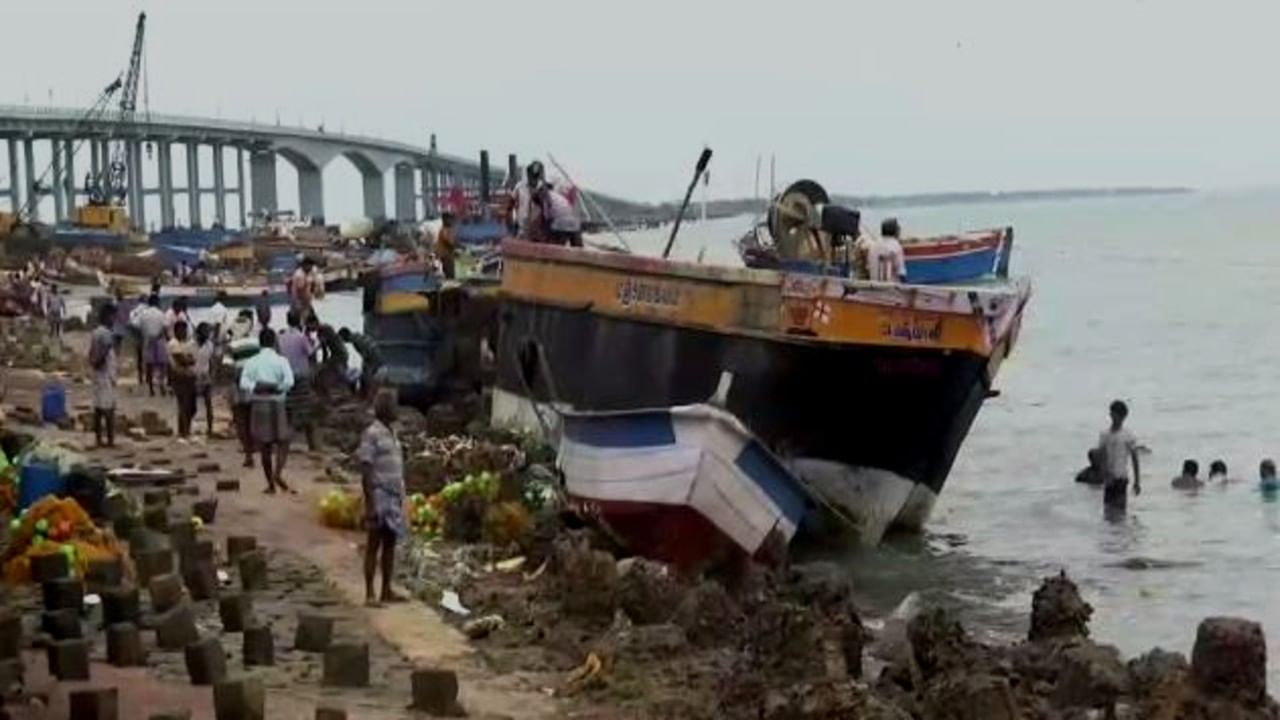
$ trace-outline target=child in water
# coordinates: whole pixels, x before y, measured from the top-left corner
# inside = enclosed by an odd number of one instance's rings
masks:
[[[1280,479],[1277,479],[1277,471],[1275,462],[1271,459],[1264,459],[1260,465],[1260,488],[1264,495],[1273,495],[1280,491]]]

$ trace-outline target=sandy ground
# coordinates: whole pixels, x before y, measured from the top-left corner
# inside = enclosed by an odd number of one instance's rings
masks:
[[[116,450],[94,450],[92,435],[46,427],[21,429],[80,451],[109,467],[132,463],[185,469],[202,497],[218,496],[217,520],[205,530],[223,553],[228,535],[251,535],[277,555],[316,569],[336,597],[337,611],[349,635],[369,638],[377,675],[370,691],[342,692],[319,688],[319,671],[284,683],[268,681],[268,718],[310,718],[317,704],[328,703],[347,707],[353,718],[415,717],[404,709],[409,702],[408,677],[413,665],[443,666],[457,671],[461,688],[460,701],[471,717],[545,718],[569,716],[568,710],[542,690],[547,678],[498,673],[485,665],[458,631],[444,622],[436,609],[418,602],[377,609],[365,609],[361,557],[362,536],[321,527],[314,511],[320,496],[332,487],[314,481],[337,456],[323,451],[295,453],[287,466],[286,479],[300,494],[268,496],[260,492],[265,484],[260,469],[241,468],[242,458],[234,441],[203,438],[203,409],[196,419],[197,437],[185,444],[172,437],[137,440],[118,436]],[[193,687],[161,670],[120,670],[95,661],[91,686],[118,685],[121,689],[121,718],[145,718],[169,705],[192,708],[195,718],[213,718],[211,691]],[[155,410],[174,424],[176,412],[172,398],[151,398],[133,381],[128,363],[122,370],[120,412],[135,418],[144,410]],[[5,406],[39,408],[39,389],[50,378],[39,371],[4,370]],[[68,408],[74,413],[89,408],[89,386],[68,379]],[[228,670],[233,676],[241,671],[238,638],[223,643],[229,651]],[[228,427],[228,407],[220,397],[215,406],[215,433]],[[27,664],[35,688],[41,687],[44,658],[32,657]],[[239,493],[215,493],[216,480],[236,478],[242,482]],[[62,692],[75,685],[64,684],[53,694],[53,717],[64,717]],[[277,653],[292,646],[292,629],[275,631]],[[197,465],[218,463],[219,472],[196,473]],[[83,336],[68,336],[69,345],[83,345]],[[300,601],[285,609],[307,609]]]

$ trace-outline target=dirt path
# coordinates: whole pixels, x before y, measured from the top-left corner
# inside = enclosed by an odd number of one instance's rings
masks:
[[[319,689],[318,672],[269,688],[269,716],[310,718],[315,703],[326,700],[348,705],[354,718],[412,717],[402,709],[408,702],[408,674],[415,664],[447,667],[458,672],[462,702],[471,717],[545,718],[565,716],[565,709],[541,691],[537,678],[497,673],[484,665],[459,632],[444,622],[436,609],[418,602],[374,610],[364,608],[361,551],[362,535],[329,530],[318,523],[315,510],[319,497],[331,487],[314,481],[337,457],[326,453],[297,453],[290,459],[285,479],[300,491],[298,496],[264,496],[261,471],[245,469],[234,441],[198,437],[186,445],[173,438],[117,439],[117,450],[93,450],[91,435],[48,427],[20,429],[78,450],[110,467],[129,463],[187,470],[201,497],[218,497],[217,520],[205,530],[222,552],[228,535],[252,535],[287,562],[313,568],[329,589],[348,633],[372,638],[375,671],[389,676],[375,679],[373,692],[343,693]],[[194,710],[196,718],[213,717],[208,689],[194,689],[160,671],[122,671],[95,663],[93,684],[121,682],[123,718],[147,716],[128,713],[130,708],[155,708],[154,702],[177,702]],[[39,392],[46,379],[39,371],[5,371],[5,406],[39,408]],[[128,378],[122,379],[120,412],[135,418],[144,410],[154,410],[171,421],[175,413],[172,398],[150,398]],[[68,407],[73,413],[86,408],[90,400],[88,385],[68,383]],[[304,598],[285,598],[281,620],[288,623],[307,605]],[[224,401],[215,408],[215,436],[230,423]],[[292,625],[275,631],[277,651],[292,644]],[[240,492],[215,492],[218,479],[239,479]],[[231,649],[229,668],[233,674],[239,669],[238,646]],[[197,474],[197,467],[212,463],[220,468]],[[203,433],[203,410],[195,423]],[[43,662],[32,661],[27,667],[43,666]],[[280,571],[274,558],[272,572]]]

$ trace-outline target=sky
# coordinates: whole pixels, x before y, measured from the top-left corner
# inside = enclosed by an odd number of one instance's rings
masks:
[[[0,0],[7,28],[0,52],[0,101],[87,105],[126,64],[137,11],[148,12],[146,96],[153,111],[327,127],[422,144],[435,132],[442,151],[471,157],[486,147],[499,162],[513,151],[523,160],[553,154],[582,185],[637,200],[662,201],[681,196],[702,145],[714,148],[710,193],[715,198],[753,195],[757,160],[775,157],[778,185],[807,176],[840,193],[865,194],[1128,185],[1179,185],[1214,188],[1280,184],[1280,99],[1272,78],[1280,62],[1280,4],[1272,0],[786,0],[585,1],[287,0]],[[325,170],[328,216],[359,214],[359,175],[343,158]]]

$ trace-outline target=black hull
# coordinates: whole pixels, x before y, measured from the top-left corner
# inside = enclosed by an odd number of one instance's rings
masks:
[[[783,340],[724,334],[665,324],[613,318],[591,312],[509,300],[502,306],[497,389],[525,398],[530,394],[521,373],[522,350],[530,339],[542,344],[557,400],[582,410],[613,410],[706,402],[716,393],[723,371],[734,374],[725,406],[781,456],[815,458],[888,471],[939,493],[962,443],[988,392],[988,358],[969,352]],[[539,401],[551,400],[545,373],[536,374],[531,394]]]

